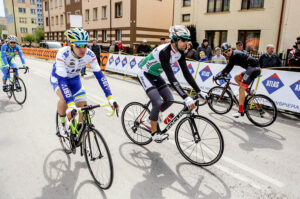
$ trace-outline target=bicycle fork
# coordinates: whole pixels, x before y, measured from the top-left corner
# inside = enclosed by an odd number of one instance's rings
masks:
[[[189,117],[188,120],[188,121],[190,125],[190,129],[191,127],[193,137],[196,144],[201,141],[201,140],[198,129],[195,123],[195,121],[193,115]]]

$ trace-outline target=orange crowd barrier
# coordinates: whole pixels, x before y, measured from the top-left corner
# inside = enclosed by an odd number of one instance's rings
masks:
[[[22,51],[24,55],[36,57],[40,58],[49,59],[55,60],[56,59],[56,55],[58,51],[59,50],[49,49],[32,48],[28,48],[22,47]]]

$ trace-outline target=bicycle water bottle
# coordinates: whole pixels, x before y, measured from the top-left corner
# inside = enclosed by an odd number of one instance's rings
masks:
[[[172,113],[170,113],[164,121],[165,124],[167,124],[173,119],[175,115]]]

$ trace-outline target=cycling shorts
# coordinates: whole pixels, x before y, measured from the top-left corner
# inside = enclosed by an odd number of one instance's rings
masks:
[[[138,79],[141,84],[146,92],[147,93],[151,90],[155,88],[159,91],[164,88],[168,86],[167,85],[165,81],[160,75],[156,76],[155,76],[144,71],[140,70],[140,71],[137,76],[138,76]]]
[[[83,101],[87,101],[86,92],[83,86],[79,75],[75,77],[67,80],[68,82],[68,86],[71,92],[75,103],[78,102]],[[58,81],[57,78],[52,75],[50,77],[50,82],[55,92],[59,89]]]
[[[254,79],[260,75],[260,69],[261,71],[260,67],[249,67],[247,70],[239,74],[239,76],[242,80],[241,82],[241,86],[243,86],[247,88],[254,80]]]
[[[7,67],[4,67],[4,65],[0,65],[1,70],[3,73],[4,74],[2,79],[5,80],[7,80],[9,76],[8,73]],[[14,60],[11,60],[9,63],[8,61],[9,67],[13,68],[17,68],[18,67]],[[18,70],[16,70],[16,75],[19,75]]]

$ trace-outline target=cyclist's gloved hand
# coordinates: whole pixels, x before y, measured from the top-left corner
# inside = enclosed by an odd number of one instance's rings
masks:
[[[208,96],[206,92],[205,94],[203,91],[199,91],[201,92],[197,94],[203,99],[206,100]]]
[[[188,106],[188,108],[192,110],[193,109],[196,107],[192,98],[190,97],[186,97],[184,101],[185,101],[186,106]]]
[[[118,116],[119,110],[119,106],[117,102],[111,97],[108,101],[109,101],[109,104],[113,107],[111,108],[116,109],[117,114]]]
[[[76,105],[75,104],[73,105],[68,106],[68,110],[67,108],[66,113],[67,117],[70,121],[72,118],[72,113],[71,115],[72,111],[72,110],[76,110],[77,112],[76,107]],[[74,116],[75,116],[78,114],[76,113]]]

